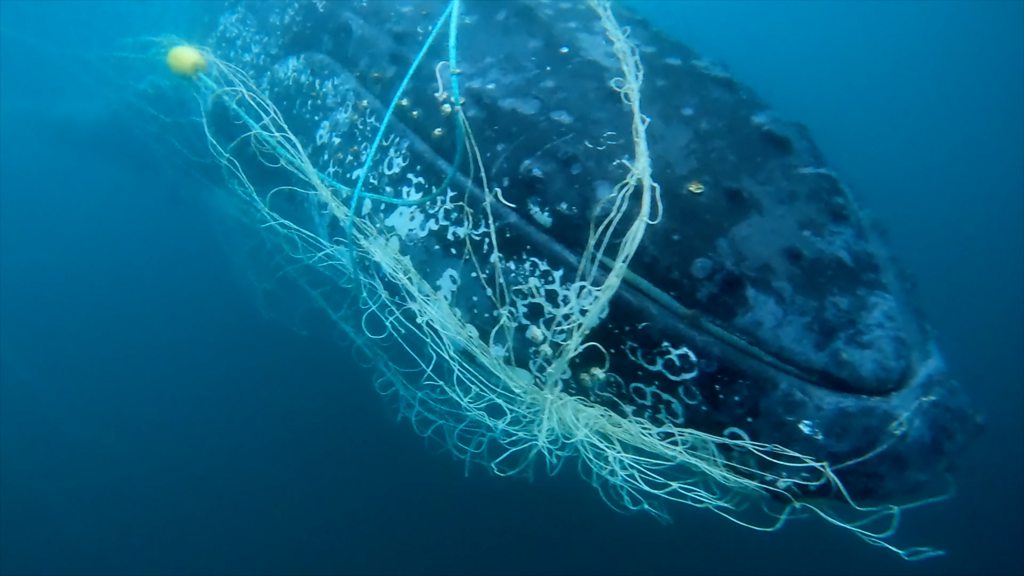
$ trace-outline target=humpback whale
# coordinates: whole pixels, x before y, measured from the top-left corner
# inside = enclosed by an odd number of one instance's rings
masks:
[[[379,370],[378,388],[394,395],[418,432],[440,438],[458,454],[502,474],[528,471],[539,461],[553,470],[572,458],[612,505],[663,514],[672,500],[709,508],[746,523],[743,502],[778,503],[768,527],[803,508],[836,520],[832,505],[874,512],[929,496],[979,426],[964,392],[945,367],[930,328],[915,304],[905,275],[803,125],[780,117],[747,86],[649,22],[602,3],[453,1],[231,3],[222,7],[205,43],[212,65],[192,63],[204,108],[204,129],[243,203],[262,227],[277,230],[283,251],[308,265],[300,275],[311,297],[337,319]],[[889,530],[855,532],[876,544]]]

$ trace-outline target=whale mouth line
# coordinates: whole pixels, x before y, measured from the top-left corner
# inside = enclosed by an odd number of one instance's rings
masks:
[[[854,394],[871,397],[885,397],[918,384],[924,379],[922,375],[933,375],[945,367],[933,343],[923,359],[915,359],[901,377],[884,389],[858,388],[854,383],[823,371],[801,366],[776,353],[758,346],[743,335],[722,326],[698,310],[683,305],[664,291],[633,272],[627,271],[621,292],[624,296],[641,297],[672,315],[691,330],[729,348],[759,365],[798,380],[809,386],[842,394]],[[637,292],[634,296],[627,293],[633,290]]]

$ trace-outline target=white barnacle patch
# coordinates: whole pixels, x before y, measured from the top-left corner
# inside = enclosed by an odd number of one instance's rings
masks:
[[[634,342],[629,341],[625,348],[628,357],[650,371],[658,373],[673,381],[679,382],[693,379],[699,373],[697,356],[686,346],[673,347],[667,342],[662,342],[659,347],[651,351],[646,351]]]
[[[409,164],[410,160],[410,156],[407,151],[408,141],[402,140],[400,144],[388,148],[388,155],[384,158],[382,170],[384,174],[389,176],[399,173],[403,168]]]
[[[421,210],[414,206],[399,206],[384,220],[384,224],[392,228],[399,236],[404,238],[414,234],[421,237],[425,236],[426,232],[420,235],[425,218]]]
[[[393,229],[401,238],[423,238],[439,228],[436,218],[429,218],[422,205],[413,204],[406,206],[396,206],[390,214],[384,220],[384,224]],[[408,184],[401,187],[401,197],[405,200],[420,200],[423,196],[420,187],[426,183],[425,179],[411,174],[407,174]]]
[[[823,439],[823,435],[821,431],[809,420],[803,420],[798,423],[798,428],[805,434],[819,440]]]
[[[536,326],[547,343],[554,345],[565,342],[571,331],[568,327],[575,325],[597,299],[596,289],[585,282],[563,282],[564,270],[551,268],[547,262],[530,256],[524,261],[516,262],[509,260],[506,265],[511,270],[510,279],[511,297],[510,312],[517,323],[524,326]]]
[[[315,136],[315,140],[317,145],[324,145],[329,141],[331,133],[330,130],[330,122],[324,119],[320,124]]]
[[[634,382],[629,384],[628,389],[634,403],[642,408],[640,415],[661,423],[672,422],[678,424],[683,424],[685,420],[684,410],[682,404],[672,396],[661,391],[651,385]]]
[[[338,116],[347,120],[351,118],[355,104],[355,94],[349,91],[348,97],[342,105],[338,108],[337,113]]]
[[[453,296],[460,283],[460,278],[458,274],[454,269],[448,268],[442,273],[441,278],[437,281],[438,293],[446,303],[450,304]]]

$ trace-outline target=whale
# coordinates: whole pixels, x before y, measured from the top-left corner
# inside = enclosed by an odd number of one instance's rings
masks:
[[[870,502],[904,501],[934,491],[982,425],[967,393],[945,365],[933,330],[915,301],[910,277],[849,188],[830,166],[806,126],[781,116],[748,86],[651,22],[620,9],[617,14],[643,66],[642,101],[651,171],[660,193],[655,213],[600,323],[587,336],[592,345],[572,359],[561,389],[627,417],[719,435],[737,434],[760,445],[779,446],[828,464],[843,486],[799,483],[801,470],[764,464],[782,488],[802,498],[850,498]],[[543,332],[544,313],[595,295],[566,281],[587,255],[589,234],[614,202],[617,186],[633,160],[634,130],[621,91],[621,64],[586,3],[465,1],[458,18],[458,68],[452,66],[444,39],[425,53],[425,65],[409,69],[446,2],[229,3],[210,21],[207,44],[212,52],[242,69],[274,101],[320,174],[349,191],[364,177],[377,192],[403,201],[353,201],[354,212],[400,241],[404,254],[457,317],[489,327],[506,315],[518,328],[488,341],[496,357],[528,373],[558,336]],[[464,257],[471,241],[482,256],[492,251],[521,257],[505,269],[516,305],[500,306],[487,287],[488,269]],[[275,209],[328,243],[352,233],[299,199],[282,199]],[[363,175],[371,140],[390,105],[392,114],[371,174]],[[458,154],[461,143],[456,114],[472,129],[473,154]],[[612,272],[615,263],[597,260],[591,273],[598,281]],[[430,185],[449,178],[453,188],[432,198]],[[493,224],[493,238],[481,230],[484,205]],[[231,133],[230,121],[213,119],[214,128]],[[451,99],[455,77],[461,95]],[[623,239],[610,236],[610,250]]]

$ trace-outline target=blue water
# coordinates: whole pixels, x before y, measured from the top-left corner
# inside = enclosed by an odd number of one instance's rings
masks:
[[[1024,511],[1020,489],[1024,456],[1024,261],[1024,4],[1017,2],[691,3],[633,2],[678,37],[729,68],[786,116],[805,122],[837,171],[886,230],[893,249],[915,276],[919,300],[935,328],[953,373],[965,383],[987,420],[986,432],[963,457],[954,500],[909,513],[899,542],[940,546],[948,555],[913,565],[818,522],[796,522],[777,534],[754,533],[704,512],[681,509],[672,525],[610,511],[592,489],[568,471],[553,479],[498,479],[440,453],[400,423],[343,346],[315,327],[303,335],[262,316],[202,196],[213,192],[196,175],[167,169],[167,147],[125,118],[116,58],[102,59],[123,48],[118,40],[165,33],[187,36],[195,15],[212,5],[179,3],[0,3],[0,571],[6,574],[417,573],[727,574],[971,574],[1021,572]]]

